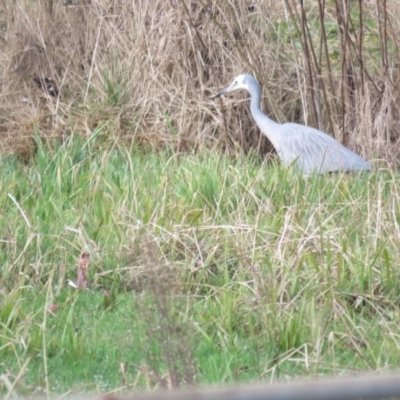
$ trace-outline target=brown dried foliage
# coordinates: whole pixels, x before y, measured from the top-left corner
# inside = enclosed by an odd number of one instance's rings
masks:
[[[263,152],[270,150],[267,139],[261,137],[250,116],[247,101],[232,100],[214,101],[210,97],[240,73],[249,72],[256,76],[264,88],[263,110],[274,120],[305,123],[327,131],[367,158],[382,157],[392,161],[399,155],[399,105],[398,48],[400,3],[367,1],[343,2],[338,0],[313,2],[304,10],[296,0],[231,1],[207,0],[82,0],[56,1],[2,0],[0,7],[0,67],[0,151],[30,154],[34,132],[50,140],[74,134],[89,135],[97,129],[114,138],[149,144],[154,147],[169,146],[179,151],[215,147],[228,150],[256,148]],[[337,41],[328,40],[328,29],[316,31],[315,19],[338,26]],[[379,53],[368,51],[371,36],[379,48]],[[332,47],[337,48],[339,56],[332,56]],[[365,28],[367,19],[374,22]]]
[[[88,287],[88,284],[86,272],[88,267],[90,257],[90,253],[82,252],[79,259],[78,264],[78,269],[76,287],[79,289],[84,289]]]

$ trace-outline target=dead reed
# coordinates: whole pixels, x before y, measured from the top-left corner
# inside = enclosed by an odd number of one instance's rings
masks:
[[[74,0],[54,1],[2,0],[0,4],[0,67],[0,147],[2,152],[29,155],[34,147],[32,139],[35,135],[50,140],[75,134],[90,135],[98,129],[105,137],[158,147],[170,146],[178,151],[198,150],[207,146],[231,151],[239,148],[244,151],[255,148],[264,153],[271,150],[267,140],[260,135],[249,114],[247,102],[233,101],[215,102],[209,97],[240,73],[249,71],[258,78],[264,89],[264,111],[279,122],[292,121],[308,124],[324,130],[367,158],[383,158],[392,163],[399,157],[399,60],[400,2],[322,0],[308,3],[305,9],[296,0],[233,1],[195,0]]]

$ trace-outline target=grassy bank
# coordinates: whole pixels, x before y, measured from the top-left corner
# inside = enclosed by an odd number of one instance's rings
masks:
[[[318,176],[306,179],[274,162],[263,161],[257,156],[225,156],[209,151],[197,155],[179,154],[167,150],[160,153],[100,144],[98,140],[73,137],[62,146],[49,151],[40,145],[30,165],[23,165],[13,158],[1,158],[0,163],[0,260],[1,269],[0,302],[0,373],[16,385],[12,387],[3,378],[2,391],[28,392],[105,391],[131,388],[177,387],[184,384],[263,380],[386,369],[399,366],[399,247],[399,175],[389,170],[376,170],[370,174]],[[76,280],[79,256],[83,250],[91,255],[87,273],[88,289],[76,290],[66,282]],[[104,308],[104,289],[115,294],[115,304]]]

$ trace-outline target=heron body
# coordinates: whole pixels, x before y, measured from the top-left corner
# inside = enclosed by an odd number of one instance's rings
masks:
[[[294,123],[289,123],[279,124],[272,120],[263,113],[260,107],[261,99],[261,90],[259,85],[255,78],[250,75],[244,74],[236,77],[234,81],[229,86],[218,93],[215,97],[240,89],[245,89],[251,94],[251,103],[250,107],[251,113],[257,125],[261,131],[270,141],[275,148],[280,158],[285,165],[294,165],[303,171],[305,175],[311,174],[315,172],[320,173],[338,171],[368,171],[372,168],[368,162],[341,144],[332,137],[323,132],[313,128]]]

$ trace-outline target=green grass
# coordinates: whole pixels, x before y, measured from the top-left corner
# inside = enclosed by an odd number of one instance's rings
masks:
[[[286,379],[296,376],[337,374],[399,367],[400,302],[399,237],[400,213],[399,174],[385,169],[359,175],[336,175],[305,178],[277,163],[268,163],[253,155],[230,157],[210,152],[197,155],[145,151],[101,144],[98,139],[85,140],[76,138],[50,151],[40,144],[35,159],[27,166],[12,158],[0,158],[0,374],[8,373],[12,388],[1,382],[3,392],[65,392],[69,390],[91,392],[184,385],[192,380],[201,383]],[[76,280],[78,258],[81,251],[89,251],[91,258],[88,273],[90,289],[78,291],[67,285],[67,280]],[[106,310],[102,307],[104,286],[116,293],[116,306]],[[46,311],[51,303],[60,305],[55,315]]]

